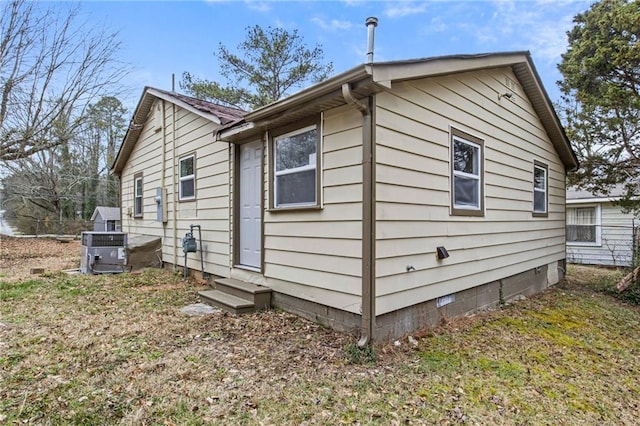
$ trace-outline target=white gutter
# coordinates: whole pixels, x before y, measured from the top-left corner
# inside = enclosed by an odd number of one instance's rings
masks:
[[[623,197],[591,197],[593,198],[570,199],[566,199],[566,204],[588,204],[608,202],[613,202],[620,201]]]
[[[345,83],[349,83],[369,77],[370,75],[365,66],[360,65],[353,68],[308,88],[302,90],[290,96],[260,108],[246,115],[244,118],[246,122],[257,121],[271,116],[279,112],[284,111],[303,103],[310,102],[325,94],[329,93],[340,87]]]
[[[216,129],[214,132],[214,141],[226,141],[227,139],[253,129],[257,127],[254,122],[248,122],[240,125],[229,128],[230,129],[220,130]]]

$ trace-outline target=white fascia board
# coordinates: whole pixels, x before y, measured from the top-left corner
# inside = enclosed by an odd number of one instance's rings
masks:
[[[621,200],[621,197],[594,197],[592,198],[571,199],[567,199],[566,202],[567,205],[574,204],[597,204],[602,203],[613,202]]]

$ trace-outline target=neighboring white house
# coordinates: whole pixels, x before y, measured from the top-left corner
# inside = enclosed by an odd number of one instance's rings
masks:
[[[163,262],[180,266],[186,256],[189,269],[201,270],[200,253],[183,255],[182,244],[192,225],[200,225],[204,269],[211,274],[259,284],[273,291],[271,304],[327,325],[361,335],[361,342],[388,340],[449,317],[464,314],[541,290],[561,280],[565,265],[565,171],[577,168],[577,160],[527,51],[478,55],[462,55],[361,65],[248,114],[158,89],[145,88],[111,172],[121,177],[123,232],[161,237]]]
[[[120,207],[111,207],[99,206],[94,209],[91,219],[94,225],[94,231],[121,231],[121,212]]]
[[[612,266],[631,266],[637,250],[637,233],[639,222],[632,213],[625,213],[614,202],[620,199],[622,194],[620,188],[616,188],[607,196],[596,196],[589,192],[570,188],[567,192],[567,261],[573,263]]]

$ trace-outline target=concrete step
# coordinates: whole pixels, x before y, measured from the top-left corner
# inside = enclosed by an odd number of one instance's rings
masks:
[[[214,281],[215,289],[222,292],[244,299],[248,300],[254,303],[256,309],[267,309],[270,307],[271,293],[272,289],[261,285],[247,282],[232,278],[220,278],[215,280]]]
[[[236,314],[248,313],[255,311],[256,307],[253,302],[243,298],[218,290],[204,290],[197,293],[203,302],[220,308],[229,312]]]

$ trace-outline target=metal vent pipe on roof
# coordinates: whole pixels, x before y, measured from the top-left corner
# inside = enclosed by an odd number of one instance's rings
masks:
[[[374,53],[374,38],[375,28],[378,23],[378,19],[375,17],[370,17],[366,19],[366,24],[368,32],[367,42],[368,42],[366,59],[366,63],[369,64],[373,63]]]

